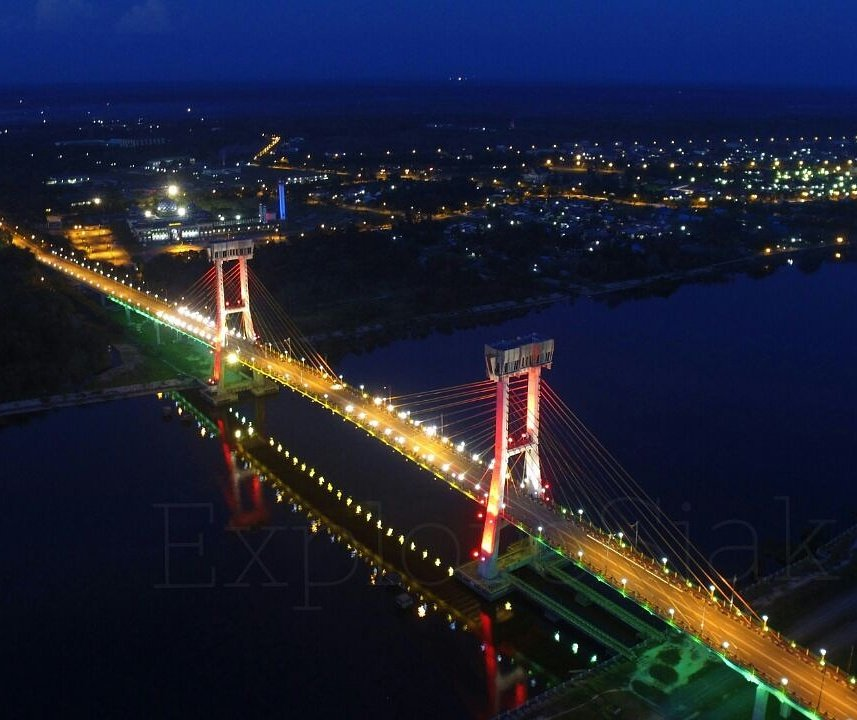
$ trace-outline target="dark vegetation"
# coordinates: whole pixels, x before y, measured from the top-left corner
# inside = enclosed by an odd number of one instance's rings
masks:
[[[61,282],[45,272],[28,252],[12,247],[5,239],[0,245],[0,305],[4,310],[3,331],[0,335],[0,375],[3,379],[3,401],[37,396],[78,388],[95,373],[106,368],[109,362],[108,334],[83,301],[74,301],[62,290]]]
[[[650,675],[655,679],[664,685],[668,686],[674,684],[678,678],[678,674],[673,668],[666,665],[658,664],[653,664],[650,669]]]
[[[253,268],[276,302],[306,333],[313,334],[352,329],[371,323],[382,323],[386,326],[435,313],[449,313],[477,305],[524,297],[537,289],[518,273],[487,273],[458,253],[423,244],[431,223],[423,222],[393,234],[377,231],[362,232],[354,228],[304,237],[294,237],[288,243],[257,247]],[[210,265],[204,253],[181,255],[159,255],[146,264],[144,272],[148,286],[178,298],[209,269]]]
[[[661,663],[671,666],[677,665],[681,659],[681,654],[678,648],[674,647],[668,647],[658,653],[657,660]]]

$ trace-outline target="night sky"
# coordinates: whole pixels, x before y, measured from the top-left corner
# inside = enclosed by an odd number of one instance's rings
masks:
[[[328,80],[442,80],[459,74],[481,81],[501,80],[582,83],[856,86],[857,76],[853,69],[857,5],[853,0],[532,0],[526,3],[503,0],[255,0],[3,0],[0,9],[0,84],[69,82],[239,80],[281,81]]]

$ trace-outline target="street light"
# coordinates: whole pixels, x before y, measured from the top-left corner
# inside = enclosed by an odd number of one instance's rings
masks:
[[[621,579],[621,583],[623,588],[623,593],[625,593],[628,580],[628,579],[624,577]]]
[[[821,679],[818,699],[815,708],[816,713],[818,713],[822,699],[823,690],[825,678],[825,668],[826,662],[825,657],[827,653],[826,649],[822,648],[821,647],[820,652],[821,657],[819,663],[821,667]]]
[[[768,628],[767,624],[769,619],[768,615],[762,615],[763,625],[763,632],[767,632]]]

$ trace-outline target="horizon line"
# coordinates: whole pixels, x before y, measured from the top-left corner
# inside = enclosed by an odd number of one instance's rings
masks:
[[[232,88],[297,87],[327,86],[332,87],[460,87],[479,87],[530,86],[534,88],[577,89],[637,89],[681,91],[690,90],[733,91],[737,90],[758,91],[780,91],[857,92],[857,84],[790,84],[738,81],[730,83],[722,82],[670,82],[618,80],[596,80],[526,79],[475,77],[461,75],[444,78],[400,78],[388,77],[343,79],[339,78],[275,79],[245,78],[232,78],[224,80],[185,78],[181,79],[104,79],[81,81],[75,80],[0,82],[0,91],[32,89],[90,88],[94,89],[120,86],[163,89],[171,86],[177,89],[224,87]]]

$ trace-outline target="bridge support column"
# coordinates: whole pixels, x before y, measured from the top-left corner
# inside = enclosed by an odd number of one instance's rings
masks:
[[[160,327],[159,323],[155,320],[154,324],[156,339],[156,345],[160,346],[161,342]]]
[[[278,393],[279,387],[277,384],[262,373],[254,369],[252,372],[252,383],[250,390],[253,395],[260,397]]]
[[[255,340],[257,336],[255,332],[250,310],[250,304],[247,265],[247,258],[242,256],[238,260],[239,268],[240,302],[242,317],[242,325],[244,334],[248,339]]]
[[[763,685],[756,685],[752,720],[764,720],[767,716],[767,706],[769,699],[773,694],[776,699],[777,693],[772,693],[770,689]],[[780,718],[790,718],[792,707],[786,702],[780,701],[778,714]]]
[[[125,318],[126,322],[130,323],[130,310],[127,306],[123,306],[124,308],[125,314]]]
[[[769,694],[767,689],[764,685],[758,684],[755,690],[755,697],[752,718],[752,720],[765,720],[766,715],[767,703]]]
[[[525,450],[525,482],[530,485],[532,491],[540,496],[543,491],[540,466],[538,440],[539,426],[540,394],[540,384],[541,366],[529,367],[528,374],[527,401],[526,430],[528,439],[528,444]]]
[[[480,551],[480,575],[485,579],[493,579],[498,575],[497,560],[498,555],[501,515],[504,502],[505,488],[508,460],[508,420],[509,380],[508,376],[500,376],[496,382],[495,446],[491,481],[485,515],[485,522]]]
[[[214,356],[211,381],[217,386],[218,392],[222,392],[224,375],[223,360],[223,354],[227,334],[225,303],[225,291],[223,281],[223,273],[222,260],[215,260],[215,303],[216,301]]]

